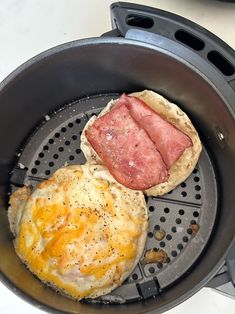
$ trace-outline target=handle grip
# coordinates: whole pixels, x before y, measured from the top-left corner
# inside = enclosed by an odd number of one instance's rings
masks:
[[[227,266],[228,272],[229,277],[231,281],[235,288],[235,243],[234,243],[226,257],[225,261]]]
[[[234,50],[216,36],[197,24],[175,14],[151,7],[124,2],[117,2],[110,5],[111,13],[112,27],[118,30],[121,35],[129,39],[137,40],[155,45],[164,47],[169,51],[174,42],[174,47],[178,50],[180,55],[185,52],[185,55],[191,54],[191,55],[195,54],[208,63],[218,71],[230,85],[231,87],[235,89],[235,54]]]
[[[219,288],[228,283],[231,282],[234,287],[235,287],[235,242],[234,242],[227,255],[225,259],[225,263],[216,276],[211,279],[206,285],[206,287],[214,288],[215,289]],[[234,291],[233,291],[235,294],[235,288]]]

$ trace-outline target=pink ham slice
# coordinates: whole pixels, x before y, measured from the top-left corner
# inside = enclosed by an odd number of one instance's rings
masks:
[[[98,118],[85,133],[86,136],[91,145],[100,157],[115,179],[120,183],[131,189],[140,190],[144,190],[158,184],[166,181],[168,177],[166,166],[164,163],[160,154],[146,132],[132,118],[127,108],[124,104],[118,103],[111,111]]]
[[[176,162],[183,153],[186,148],[192,146],[191,139],[185,134],[171,124],[166,121],[154,111],[147,106],[144,102],[139,99],[135,97],[131,97],[124,94],[119,98],[119,104],[124,104],[128,109],[133,119],[138,123],[140,127],[144,129],[154,143],[157,149],[160,153],[168,169]]]

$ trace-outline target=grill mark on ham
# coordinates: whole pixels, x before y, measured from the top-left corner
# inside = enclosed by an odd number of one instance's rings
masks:
[[[192,146],[192,142],[190,138],[185,134],[174,126],[165,120],[163,118],[150,108],[141,100],[135,97],[128,96],[124,94],[119,98],[119,104],[124,104],[128,109],[133,119],[138,123],[140,127],[144,129],[154,143],[157,149],[160,153],[168,169],[174,164],[188,147]]]
[[[93,148],[103,161],[106,166],[115,179],[120,183],[132,189],[139,190],[144,190],[158,184],[166,181],[168,177],[166,166],[160,154],[144,129],[137,124],[131,116],[129,111],[125,104],[119,102],[111,111],[96,119],[89,129],[84,133]]]

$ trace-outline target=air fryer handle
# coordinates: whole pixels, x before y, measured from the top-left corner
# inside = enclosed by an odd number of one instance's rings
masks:
[[[227,256],[226,257],[225,261],[227,266],[229,278],[233,284],[235,288],[235,243],[234,243],[229,252]]]
[[[111,12],[112,28],[118,30],[119,35],[130,39],[152,44],[171,52],[177,53],[184,58],[197,66],[196,56],[217,70],[235,91],[235,54],[232,48],[213,34],[196,24],[184,18],[169,12],[146,6],[123,2],[117,2],[110,5]]]
[[[231,282],[235,288],[235,242],[234,242],[227,255],[225,259],[225,263],[224,265],[217,275],[210,280],[206,285],[207,287],[214,288],[218,288],[229,282]]]

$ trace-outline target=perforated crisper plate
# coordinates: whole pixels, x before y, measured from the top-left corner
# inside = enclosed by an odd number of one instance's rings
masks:
[[[209,156],[204,148],[197,166],[189,178],[173,191],[159,198],[149,197],[147,201],[149,212],[149,230],[145,249],[161,249],[165,251],[168,257],[165,263],[157,263],[145,264],[143,260],[144,254],[136,268],[123,285],[115,290],[109,295],[96,299],[95,302],[111,302],[118,303],[129,302],[152,297],[164,292],[164,289],[182,276],[196,261],[202,253],[209,239],[215,220],[217,208],[217,189],[215,175]],[[98,96],[75,101],[51,116],[46,116],[41,126],[37,129],[19,155],[18,163],[11,176],[12,189],[22,184],[33,185],[47,178],[57,169],[67,164],[77,164],[84,163],[85,159],[80,148],[80,135],[86,123],[91,116],[98,113],[113,98],[119,95],[98,95]],[[166,236],[160,241],[156,240],[154,236],[155,232],[163,229]],[[192,231],[199,227],[197,232]]]

